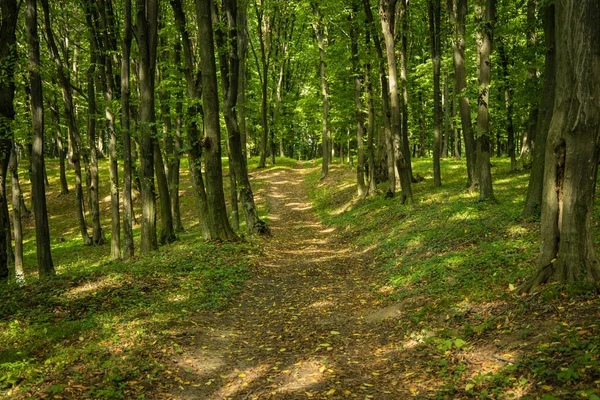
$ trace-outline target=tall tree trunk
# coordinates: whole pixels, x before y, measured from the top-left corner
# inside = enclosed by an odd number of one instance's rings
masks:
[[[175,97],[175,124],[173,134],[167,137],[167,143],[170,143],[167,147],[167,153],[169,158],[168,167],[168,175],[169,187],[174,228],[176,232],[183,232],[184,230],[181,218],[179,190],[180,184],[180,162],[182,154],[182,126],[183,104],[183,90],[177,86]],[[175,45],[174,58],[175,65],[181,66],[181,45],[178,41]]]
[[[42,83],[40,75],[40,60],[39,39],[37,31],[37,5],[35,0],[27,0],[26,18],[29,47],[29,70],[33,136],[33,141],[31,157],[31,176],[33,211],[35,216],[37,257],[39,276],[44,279],[55,275],[50,246],[50,236],[46,203],[46,197],[44,181],[44,121],[42,87]],[[4,248],[4,238],[0,238],[0,248]]]
[[[16,282],[20,284],[25,283],[25,275],[23,265],[23,235],[21,209],[20,204],[22,196],[21,191],[18,174],[17,154],[16,152],[14,144],[11,148],[11,153],[9,167],[11,174],[13,221],[15,248],[15,274]]]
[[[16,0],[0,0],[0,14],[2,18],[0,22],[0,75],[3,79],[0,79],[0,164],[4,165],[4,159],[8,159],[14,147],[11,140],[13,136],[12,125],[15,115],[14,105],[15,83],[14,76],[17,63],[17,52],[16,29],[18,21],[18,6]],[[7,252],[7,246],[0,246],[0,283],[7,282],[9,275]],[[23,282],[22,256],[20,268],[15,260],[17,283]],[[10,221],[1,221],[0,244],[6,240],[3,228],[8,225],[10,229]],[[7,203],[6,193],[4,189],[0,194],[0,206]],[[6,174],[0,176],[2,188],[5,186]],[[17,238],[15,234],[15,245],[17,246]]]
[[[476,147],[471,118],[469,101],[466,95],[467,85],[465,59],[465,20],[467,13],[467,0],[452,0],[447,2],[449,15],[454,25],[453,56],[453,60],[457,93],[459,98],[459,107],[467,161],[467,173],[468,171],[467,186],[470,191],[474,191],[478,183],[478,175],[476,171]]]
[[[258,4],[258,0],[254,0],[254,5],[257,21],[257,31],[260,47],[260,54],[261,58],[260,63],[254,51],[255,57],[260,80],[262,97],[261,100],[261,112],[262,134],[260,145],[260,158],[258,168],[264,168],[266,165],[266,160],[268,149],[269,130],[268,111],[268,74],[271,57],[271,48],[269,39],[271,35],[271,17],[265,15],[265,7],[264,0],[260,0],[260,10]]]
[[[527,126],[522,138],[521,157],[527,159],[532,156],[535,147],[536,135],[536,127],[538,118],[539,110],[537,84],[538,86],[538,72],[535,66],[535,48],[537,40],[536,29],[536,12],[537,0],[527,0],[527,30],[526,34],[527,38],[527,44],[530,60],[530,65],[528,68],[527,81],[528,97],[534,101],[530,102]]]
[[[197,119],[198,114],[203,115],[203,111],[200,105],[200,101],[202,90],[202,84],[199,71],[195,73],[195,61],[189,34],[186,27],[186,18],[182,6],[181,0],[171,0],[171,5],[174,11],[177,27],[181,35],[184,54],[184,68],[186,80],[186,88],[187,96],[190,100],[187,111],[188,119],[187,135],[189,148],[188,152],[189,168],[192,183],[194,190],[194,194],[197,205],[198,217],[202,237],[205,241],[211,239],[211,234],[209,224],[209,207],[202,172],[201,158],[202,154],[202,148],[200,144],[200,137]]]
[[[206,191],[209,208],[211,237],[214,240],[233,240],[237,238],[228,221],[224,197],[221,158],[218,88],[211,14],[211,0],[196,0],[196,9],[199,32],[198,44],[200,49],[200,68],[202,72],[202,77],[205,135],[203,139],[203,144],[205,151],[206,172],[207,180]]]
[[[448,153],[450,138],[450,111],[449,88],[449,82],[448,71],[446,68],[446,72],[444,78],[444,88],[442,100],[442,106],[444,114],[444,129],[442,145],[441,157],[448,158]]]
[[[441,187],[441,170],[440,161],[441,139],[442,117],[442,109],[440,83],[441,51],[440,33],[441,27],[441,9],[440,0],[429,0],[428,3],[430,32],[431,48],[433,71],[434,112],[434,131],[433,154],[433,163],[434,187]]]
[[[511,171],[515,171],[516,169],[515,143],[514,136],[513,113],[513,106],[511,97],[512,93],[509,76],[509,63],[504,46],[503,40],[498,40],[498,47],[503,76],[504,84],[505,100],[507,123],[507,134],[508,154],[511,161]]]
[[[566,0],[555,3],[556,77],[556,94],[546,147],[541,232],[541,250],[538,262],[538,273],[521,289],[527,291],[547,282],[576,282],[594,285],[596,290],[600,281],[600,262],[593,242],[594,234],[594,202],[598,164],[600,160],[600,115],[597,111],[600,107],[600,53],[597,48],[600,37],[600,4],[595,0]]]
[[[154,135],[156,131],[155,123],[156,119],[155,112],[154,82],[156,61],[157,37],[158,0],[136,0],[136,11],[137,39],[140,56],[139,63],[139,83],[140,99],[139,116],[141,132],[141,200],[142,206],[141,241],[140,249],[143,254],[157,249],[156,222],[156,209],[154,175]]]
[[[379,61],[379,72],[384,122],[384,135],[380,135],[385,145],[380,147],[386,150],[382,151],[378,154],[384,154],[379,158],[387,160],[387,172],[389,185],[387,195],[393,195],[396,186],[395,173],[395,166],[393,148],[393,143],[391,129],[391,114],[389,96],[389,88],[385,63],[380,37],[374,25],[374,21],[369,0],[363,0],[363,4],[365,12],[368,29],[372,35],[377,57]],[[386,169],[377,163],[378,167],[384,172]]]
[[[325,30],[323,20],[323,16],[319,10],[319,6],[315,3],[311,3],[312,8],[315,20],[312,24],[314,32],[316,37],[319,50],[319,68],[321,80],[321,92],[323,105],[322,122],[322,158],[321,179],[324,179],[328,173],[328,167],[331,158],[330,135],[328,125],[329,103],[329,93],[326,75],[325,50],[326,43]]]
[[[155,172],[159,195],[160,203],[160,211],[161,221],[160,232],[158,238],[159,243],[162,245],[176,241],[176,236],[174,230],[172,211],[169,189],[169,185],[165,171],[164,160],[163,162],[162,154],[158,140],[155,139],[153,144],[154,158]]]
[[[536,135],[536,146],[534,147],[532,167],[529,182],[527,196],[524,209],[521,215],[525,218],[529,218],[540,215],[541,211],[543,187],[544,181],[544,161],[548,132],[553,115],[553,111],[555,95],[555,76],[556,70],[555,61],[556,57],[555,40],[555,4],[545,4],[543,8],[544,36],[545,38],[546,54],[543,95],[540,107],[538,126],[538,131]]]
[[[457,103],[456,92],[456,84],[454,84],[452,95],[452,117],[451,121],[454,141],[453,139],[454,156],[456,160],[461,160],[461,145],[459,132],[456,119],[457,111],[456,107]]]
[[[358,37],[359,33],[356,19],[358,14],[358,0],[354,0],[352,6],[352,10],[349,15],[350,23],[351,51],[352,67],[354,78],[354,94],[356,121],[357,157],[357,193],[359,197],[364,197],[367,193],[367,188],[365,182],[365,172],[364,147],[363,138],[365,131],[364,115],[362,101],[362,84],[361,79],[362,75],[359,63],[358,48]]]
[[[45,29],[51,56],[57,68],[57,73],[59,82],[61,89],[70,143],[70,155],[69,159],[74,166],[76,189],[77,217],[79,222],[79,226],[84,245],[89,245],[93,243],[88,233],[85,217],[83,188],[83,184],[81,162],[81,139],[78,124],[76,119],[74,101],[72,94],[72,82],[68,79],[69,74],[67,62],[62,60],[56,44],[51,26],[50,15],[48,0],[41,0],[44,13]],[[76,76],[76,72],[72,73]]]
[[[482,35],[482,43],[480,47],[479,82],[478,114],[477,119],[478,134],[476,163],[479,176],[479,195],[480,200],[494,200],[490,161],[490,144],[489,137],[490,133],[489,122],[489,94],[491,78],[491,61],[490,56],[493,49],[493,28],[495,21],[495,16],[496,0],[487,0],[485,9],[481,35]],[[478,5],[482,7],[483,0],[478,0]]]
[[[397,0],[380,0],[379,5],[379,11],[385,43],[388,67],[391,119],[391,129],[394,145],[394,154],[397,168],[399,172],[402,192],[401,197],[401,203],[407,201],[412,203],[412,193],[408,154],[405,154],[401,136],[400,105],[398,89],[398,73],[397,62],[395,56],[395,5]]]
[[[369,27],[366,28],[366,38],[367,54],[365,66],[365,83],[367,98],[368,115],[367,132],[367,146],[368,168],[368,188],[367,193],[370,195],[375,195],[377,190],[375,174],[375,142],[374,138],[375,130],[375,109],[373,91],[371,80],[372,72],[372,67],[370,62],[371,56],[370,46],[371,42],[371,36]]]
[[[248,53],[248,43],[247,2],[243,1],[242,4],[238,4],[238,13],[237,17],[238,21],[238,32],[239,72],[238,108],[238,114],[242,152],[244,159],[248,157],[247,139],[246,108],[246,93],[248,80],[247,79],[248,69],[247,65]]]
[[[114,22],[110,15],[112,9],[111,0],[100,0],[99,4],[100,8],[99,12],[100,16],[101,37],[99,42],[102,46],[101,62],[101,68],[104,72],[101,83],[104,90],[106,129],[108,136],[109,160],[110,187],[111,205],[111,260],[117,260],[121,258],[120,247],[120,215],[118,178],[117,145],[117,141],[115,123],[115,116],[112,104],[114,97],[115,86],[112,55],[116,50],[116,40],[112,37],[115,31]]]
[[[133,224],[134,217],[133,210],[132,187],[132,162],[131,147],[130,124],[130,57],[132,38],[133,34],[131,24],[132,15],[131,8],[131,0],[125,0],[124,13],[123,39],[121,45],[122,50],[121,73],[121,125],[123,145],[123,252],[123,256],[126,260],[134,256]]]
[[[239,198],[242,204],[246,222],[246,228],[248,233],[270,234],[270,230],[264,222],[259,218],[248,175],[246,160],[243,155],[240,129],[235,111],[238,99],[239,79],[239,65],[237,32],[237,15],[237,0],[224,0],[223,5],[223,15],[226,19],[222,25],[227,27],[227,34],[230,45],[228,54],[224,50],[225,36],[223,30],[217,28],[216,35],[216,41],[219,48],[222,87],[224,95],[223,109],[228,137],[228,146],[230,157],[230,176],[233,189],[239,188]],[[232,208],[235,203],[237,210],[237,194],[232,193]],[[215,9],[214,16],[215,24],[220,21]],[[232,213],[234,221],[238,218],[239,212]]]

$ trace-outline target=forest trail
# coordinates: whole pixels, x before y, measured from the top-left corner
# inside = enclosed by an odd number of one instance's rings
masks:
[[[394,306],[386,308],[376,290],[385,281],[368,251],[348,247],[340,233],[321,224],[308,199],[303,178],[311,170],[300,166],[294,169],[274,169],[255,172],[268,185],[261,196],[266,196],[269,209],[269,224],[275,236],[264,240],[264,253],[256,257],[257,265],[243,292],[223,312],[194,318],[193,327],[176,335],[181,351],[171,362],[176,384],[170,393],[175,399],[323,399],[354,398],[395,399],[412,397],[410,388],[402,382],[410,356],[401,351],[402,338],[397,321],[386,320],[387,316],[401,312]]]

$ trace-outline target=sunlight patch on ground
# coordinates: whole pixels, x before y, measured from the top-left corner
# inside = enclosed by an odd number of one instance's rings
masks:
[[[284,370],[283,370],[281,375],[282,385],[277,390],[277,392],[299,391],[303,389],[307,389],[311,386],[322,381],[324,372],[327,369],[321,363],[314,360],[303,360]]]
[[[319,233],[330,233],[336,231],[336,228],[332,227],[330,228],[324,229],[319,231]]]
[[[334,305],[334,302],[333,302],[329,300],[322,300],[313,303],[308,307],[319,309],[321,309],[331,307]]]
[[[234,369],[230,376],[227,383],[217,391],[209,398],[213,399],[223,399],[231,397],[248,386],[255,380],[264,375],[269,370],[269,365],[263,364],[258,366],[241,370]]]
[[[71,298],[75,299],[82,298],[95,291],[102,289],[113,289],[118,288],[122,286],[122,284],[114,281],[112,277],[105,277],[97,281],[91,282],[87,282],[80,286],[75,287],[65,293],[65,296]]]

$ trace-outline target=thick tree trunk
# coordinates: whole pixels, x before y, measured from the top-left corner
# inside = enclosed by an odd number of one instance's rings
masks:
[[[42,87],[42,83],[40,75],[40,61],[39,40],[37,30],[37,5],[35,0],[27,0],[26,18],[29,47],[29,71],[32,117],[33,139],[31,158],[31,178],[33,211],[35,216],[37,257],[39,276],[43,279],[56,275],[51,255],[50,240],[44,179],[44,121]],[[4,238],[0,238],[0,248],[4,246]]]
[[[431,49],[433,69],[434,114],[434,131],[433,154],[433,165],[434,187],[441,187],[441,177],[440,154],[441,147],[442,109],[440,83],[441,51],[440,34],[441,26],[441,9],[440,0],[428,0]]]
[[[476,148],[471,118],[469,101],[466,95],[467,85],[465,59],[465,20],[467,13],[467,0],[452,0],[447,2],[448,6],[448,12],[454,25],[453,56],[453,60],[457,93],[459,98],[459,107],[467,161],[467,186],[470,191],[474,191],[478,183],[478,175],[476,172]]]
[[[132,187],[132,162],[131,147],[130,124],[130,56],[132,37],[133,34],[131,24],[131,0],[125,0],[125,4],[123,38],[121,46],[122,50],[121,75],[121,125],[123,145],[123,252],[123,256],[126,260],[134,256],[133,221],[134,217],[133,210]]]
[[[478,110],[477,123],[478,133],[476,163],[479,176],[479,195],[480,200],[494,200],[491,171],[490,156],[490,142],[489,138],[490,134],[489,121],[489,96],[491,77],[491,61],[490,57],[493,49],[493,27],[495,20],[495,16],[496,0],[487,0],[485,9],[483,22],[482,40],[479,53],[480,57],[479,72],[479,87]],[[481,4],[484,0],[478,0]]]
[[[384,36],[388,66],[391,119],[391,129],[394,145],[394,154],[396,163],[396,167],[400,176],[400,182],[402,191],[401,198],[402,204],[406,201],[412,203],[412,194],[410,170],[408,167],[408,159],[409,155],[405,153],[401,135],[400,105],[398,87],[398,73],[397,62],[395,56],[395,4],[397,0],[381,0],[379,4],[379,10],[383,34]]]
[[[196,0],[196,10],[199,29],[200,66],[202,73],[202,77],[205,137],[203,139],[203,146],[205,150],[206,173],[207,179],[206,191],[209,208],[211,239],[216,240],[234,240],[238,238],[231,228],[228,220],[224,197],[221,158],[221,152],[218,89],[213,36],[211,13],[211,0]]]
[[[555,8],[554,4],[548,4],[543,7],[544,35],[546,43],[546,60],[545,65],[543,94],[539,112],[538,131],[536,135],[536,146],[534,147],[532,168],[529,180],[528,191],[525,205],[522,215],[525,219],[540,215],[541,211],[543,187],[544,183],[544,160],[549,127],[553,116],[553,112],[555,93],[555,74],[556,70],[555,63]]]
[[[141,244],[140,249],[142,253],[147,253],[158,248],[156,229],[156,208],[154,178],[154,135],[156,131],[154,86],[157,40],[157,34],[158,0],[136,0],[136,12],[137,38],[140,55],[139,60],[139,82],[140,98],[139,117],[141,132],[141,167],[140,171],[141,187],[142,218],[141,229]]]
[[[542,242],[537,275],[521,289],[527,291],[549,281],[586,283],[598,285],[600,278],[600,264],[593,241],[594,233],[594,199],[598,166],[600,159],[600,115],[597,111],[600,107],[600,55],[597,44],[600,39],[600,6],[596,0],[566,0],[555,4],[556,54],[556,97],[546,145],[541,233]]]

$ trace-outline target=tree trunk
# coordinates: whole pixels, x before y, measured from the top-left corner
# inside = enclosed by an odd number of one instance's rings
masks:
[[[467,12],[467,0],[452,0],[447,2],[448,6],[448,12],[454,25],[453,56],[453,60],[457,93],[459,97],[459,107],[467,161],[467,173],[468,171],[467,186],[470,191],[474,191],[478,183],[478,175],[476,171],[476,148],[471,118],[469,101],[466,95],[467,85],[465,59],[465,20]]]
[[[230,46],[228,55],[224,50],[226,48],[223,30],[219,29],[216,32],[216,41],[219,48],[220,65],[221,69],[221,79],[224,96],[224,115],[228,136],[228,146],[230,157],[230,175],[232,190],[231,202],[236,207],[232,212],[233,219],[235,224],[240,216],[237,207],[238,198],[236,189],[239,188],[239,199],[242,204],[246,222],[246,228],[248,233],[270,234],[270,230],[264,222],[259,218],[254,199],[247,171],[247,164],[243,153],[240,129],[235,111],[238,98],[239,78],[239,65],[237,31],[237,0],[224,0],[223,5],[223,14],[228,19],[222,23],[227,29]],[[216,9],[214,15],[215,23],[220,22]],[[239,229],[239,224],[236,224],[235,229]]]
[[[356,122],[357,156],[357,196],[364,197],[367,193],[367,188],[365,182],[365,172],[364,147],[363,138],[365,130],[363,106],[362,103],[362,85],[361,78],[362,74],[360,69],[358,51],[358,37],[359,33],[356,19],[358,14],[358,1],[354,0],[352,6],[352,10],[349,15],[350,25],[351,49],[352,69],[354,77],[354,94]]]
[[[174,230],[170,195],[169,190],[169,185],[165,171],[165,167],[159,142],[155,139],[153,145],[154,157],[155,173],[157,182],[160,202],[160,207],[161,225],[158,240],[159,244],[163,245],[175,241],[176,237]]]
[[[555,63],[555,8],[554,4],[548,4],[543,7],[544,35],[546,43],[546,54],[543,95],[540,107],[538,126],[538,131],[536,135],[536,146],[534,147],[532,167],[529,182],[527,196],[524,209],[522,215],[525,219],[540,215],[541,211],[544,177],[545,153],[549,127],[553,116],[553,110],[555,94],[555,74],[556,70]]]
[[[182,6],[181,0],[171,0],[171,5],[174,11],[177,27],[181,35],[184,54],[184,68],[186,80],[186,90],[188,99],[190,99],[187,112],[189,124],[187,128],[187,134],[189,150],[188,151],[188,166],[196,200],[199,224],[202,237],[205,241],[211,239],[211,234],[209,224],[209,209],[202,171],[202,166],[201,162],[202,150],[200,143],[199,130],[197,120],[198,114],[203,115],[203,111],[200,105],[200,101],[202,90],[202,84],[200,80],[200,72],[195,72],[195,61],[192,46],[186,26],[186,18]]]
[[[13,221],[15,248],[15,276],[17,284],[21,284],[25,282],[25,275],[23,265],[23,236],[22,221],[20,203],[22,197],[18,174],[17,155],[14,144],[11,149],[11,153],[9,167],[11,174]]]
[[[247,63],[248,53],[247,2],[242,2],[242,5],[238,4],[238,13],[237,17],[238,21],[238,29],[239,73],[238,108],[238,115],[242,153],[245,160],[249,157],[247,145],[246,104],[247,77],[248,71]]]
[[[325,44],[326,40],[325,35],[325,28],[323,24],[323,16],[319,10],[319,6],[315,3],[311,3],[314,16],[316,19],[312,24],[314,32],[316,37],[319,50],[319,68],[321,80],[321,90],[323,106],[322,123],[322,158],[321,179],[324,179],[328,173],[328,166],[331,156],[330,139],[328,127],[329,101],[329,95],[326,74],[325,51]]]
[[[180,166],[183,146],[182,139],[183,96],[183,90],[178,86],[175,96],[175,120],[174,135],[168,136],[167,140],[172,148],[169,152],[167,148],[167,153],[169,158],[168,167],[168,175],[169,187],[174,228],[176,232],[183,232],[184,230],[181,218],[179,189],[180,187]],[[181,66],[181,46],[178,41],[175,45],[174,58],[175,65]]]
[[[375,168],[376,170],[375,161],[374,137],[375,129],[375,107],[374,102],[373,89],[371,81],[372,69],[370,61],[371,57],[370,51],[370,32],[368,28],[366,31],[366,41],[368,54],[366,58],[365,84],[367,96],[368,115],[367,134],[367,145],[368,167],[368,189],[367,193],[370,195],[375,195],[377,191]]]
[[[390,99],[391,121],[391,129],[394,145],[394,156],[399,174],[402,191],[401,198],[401,203],[407,201],[412,203],[412,192],[410,171],[408,167],[408,159],[409,155],[405,154],[401,136],[400,106],[398,88],[398,73],[397,64],[395,56],[395,4],[397,0],[381,0],[379,4],[379,10],[381,22],[385,43],[388,68]]]
[[[554,108],[546,145],[541,232],[541,249],[536,276],[521,289],[527,291],[547,282],[554,281],[566,283],[577,282],[597,286],[600,280],[600,264],[593,241],[594,235],[594,199],[598,166],[600,159],[600,115],[597,111],[600,107],[600,55],[597,44],[600,39],[600,6],[596,0],[567,0],[555,3],[556,61],[556,90]]]
[[[62,131],[60,121],[60,111],[58,101],[55,95],[52,104],[51,110],[54,116],[56,123],[56,137],[55,135],[57,151],[59,160],[59,172],[61,188],[61,195],[65,195],[69,192],[68,188],[68,184],[66,176],[65,154],[64,149],[62,135]]]
[[[491,76],[491,61],[490,56],[493,49],[493,26],[495,22],[495,16],[496,0],[487,0],[484,15],[482,26],[482,42],[480,47],[479,89],[477,125],[478,133],[476,162],[479,175],[479,195],[480,200],[494,200],[490,162],[489,95]],[[483,1],[484,0],[478,0],[479,7]]]
[[[85,218],[82,171],[81,166],[81,139],[75,113],[74,100],[73,100],[71,83],[68,78],[69,73],[66,63],[68,62],[61,60],[58,48],[56,44],[51,26],[49,7],[48,0],[40,0],[44,11],[44,16],[46,35],[51,56],[57,68],[57,73],[59,82],[61,89],[70,143],[70,155],[69,159],[74,166],[76,189],[77,217],[79,222],[79,226],[84,245],[90,245],[92,242],[87,230],[87,224]]]
[[[257,30],[260,46],[260,52],[261,58],[260,63],[254,53],[259,74],[262,94],[261,109],[262,136],[260,143],[260,158],[258,168],[264,168],[266,165],[266,160],[268,149],[269,130],[268,111],[268,76],[271,54],[270,40],[268,40],[267,35],[270,39],[271,31],[271,17],[265,17],[265,5],[263,0],[260,0],[261,9],[258,8],[257,0],[255,0],[254,4],[257,20]]]
[[[450,138],[450,112],[449,89],[449,82],[448,71],[446,68],[446,72],[444,78],[444,88],[442,100],[442,106],[444,114],[444,129],[442,145],[441,157],[448,158],[448,153]]]
[[[400,14],[402,31],[401,36],[400,72],[400,79],[402,90],[401,119],[401,135],[405,160],[408,171],[407,173],[411,181],[416,183],[418,181],[413,177],[412,168],[411,153],[410,149],[408,125],[408,69],[407,64],[409,25],[408,4],[408,0],[400,0],[401,7]]]
[[[155,114],[154,80],[155,74],[157,39],[158,0],[136,0],[136,13],[137,37],[139,52],[139,84],[140,96],[139,117],[141,132],[141,169],[140,173],[141,185],[142,218],[141,229],[141,244],[140,249],[143,254],[147,253],[158,248],[156,232],[156,208],[154,178],[154,139],[156,128],[155,123],[156,119]]]
[[[456,92],[456,83],[453,88],[452,99],[452,117],[451,121],[454,141],[453,145],[454,151],[454,156],[456,160],[461,160],[461,145],[459,131],[457,125],[456,117],[457,111],[456,107],[457,103]]]
[[[529,159],[532,155],[535,147],[536,135],[536,127],[539,113],[537,84],[538,86],[538,72],[535,66],[535,57],[534,53],[537,40],[536,29],[536,12],[537,0],[527,0],[527,30],[526,34],[527,38],[527,47],[530,59],[529,63],[526,86],[528,93],[528,97],[534,100],[530,103],[526,131],[525,129],[522,141],[521,153],[520,155],[522,159]]]
[[[31,158],[31,179],[33,210],[35,217],[37,258],[39,275],[42,280],[55,275],[50,246],[50,236],[46,203],[46,197],[44,181],[44,121],[42,87],[42,83],[40,75],[40,61],[39,40],[37,30],[37,5],[35,0],[27,0],[26,18],[29,47],[29,71],[32,118],[33,139]],[[0,248],[4,247],[4,238],[0,238]]]
[[[369,0],[363,0],[363,2],[368,28],[372,35],[377,57],[379,61],[379,72],[381,91],[384,122],[384,135],[380,135],[383,142],[384,146],[379,146],[382,150],[378,153],[382,161],[387,161],[387,163],[376,163],[379,168],[382,181],[387,176],[389,184],[388,189],[387,196],[393,196],[396,187],[395,174],[395,166],[393,148],[393,143],[391,129],[391,116],[389,96],[389,88],[383,52],[379,35],[374,25],[374,21]]]
[[[131,0],[125,0],[124,25],[123,30],[121,72],[121,125],[123,145],[123,252],[123,256],[126,260],[134,256],[133,225],[134,214],[133,210],[132,187],[132,161],[131,148],[130,125],[130,56],[132,37],[133,34],[131,24]]]
[[[441,9],[440,0],[429,0],[428,3],[430,32],[431,48],[433,71],[434,112],[434,131],[433,154],[433,165],[434,187],[441,187],[441,177],[440,154],[441,147],[442,109],[440,83],[441,52],[440,33],[441,25]]]
[[[504,84],[505,99],[507,123],[507,128],[508,154],[511,161],[511,171],[515,171],[516,169],[515,143],[514,138],[513,113],[513,106],[511,98],[512,93],[509,76],[509,63],[504,46],[503,40],[498,40],[498,47],[503,76]]]
[[[211,0],[196,0],[196,10],[199,29],[200,67],[202,75],[205,137],[203,139],[203,145],[205,152],[207,182],[206,191],[209,208],[211,239],[216,240],[236,240],[237,238],[229,223],[225,204],[222,173],[218,90],[215,57],[211,13]]]

